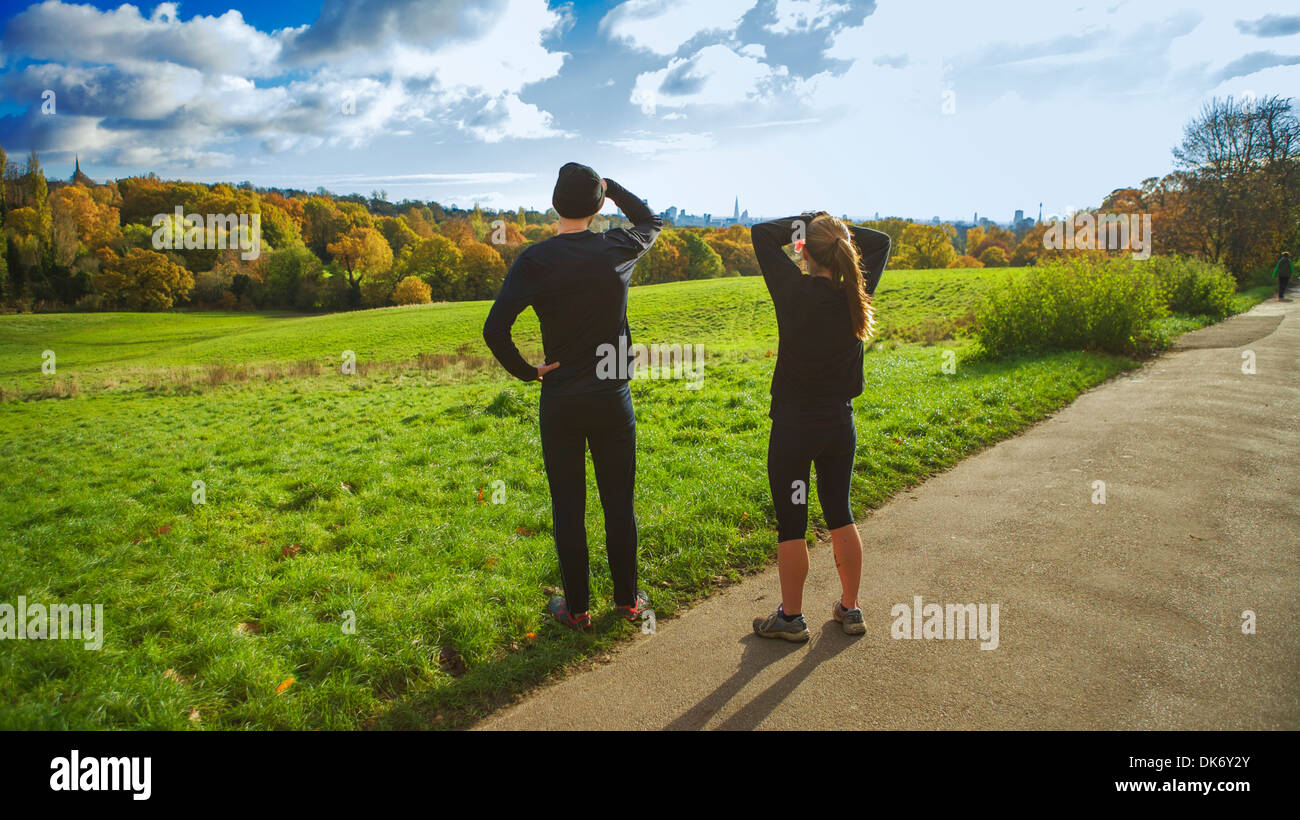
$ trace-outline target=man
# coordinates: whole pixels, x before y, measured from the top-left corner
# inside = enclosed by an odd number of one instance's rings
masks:
[[[1292,263],[1288,251],[1283,251],[1275,267],[1273,273],[1273,277],[1278,279],[1278,297],[1279,301],[1283,300],[1286,291],[1292,271]]]
[[[551,201],[560,218],[556,236],[526,248],[512,265],[484,325],[484,339],[498,361],[513,375],[524,381],[542,380],[539,419],[543,458],[551,494],[555,539],[565,596],[553,596],[548,608],[554,619],[575,630],[590,631],[588,557],[585,526],[585,453],[590,449],[606,524],[606,543],[617,614],[634,622],[648,605],[648,595],[637,587],[637,531],[633,508],[635,469],[635,420],[629,386],[631,340],[626,315],[629,283],[635,263],[653,244],[663,225],[640,199],[583,164],[569,163],[561,167]],[[510,336],[517,315],[531,305],[540,322],[546,364],[535,366],[524,360]],[[634,226],[595,233],[587,230],[609,196]],[[601,362],[612,351],[621,351],[622,363]]]

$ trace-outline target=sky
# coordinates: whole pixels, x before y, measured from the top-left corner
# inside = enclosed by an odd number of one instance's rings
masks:
[[[735,198],[753,217],[823,209],[840,214],[1009,220],[1015,209],[1056,214],[1099,203],[1108,192],[1171,171],[1171,150],[1203,104],[1214,97],[1300,96],[1300,7],[1284,0],[1185,2],[1181,0],[1009,0],[979,3],[944,0],[351,0],[127,4],[4,1],[0,24],[0,143],[14,159],[35,148],[49,176],[67,177],[79,155],[83,170],[99,181],[152,171],[167,178],[363,193],[496,208],[548,208],[556,170],[566,161],[583,161],[648,201],[652,208],[730,216]]]

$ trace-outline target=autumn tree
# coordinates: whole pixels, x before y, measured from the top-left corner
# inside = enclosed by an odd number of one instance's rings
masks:
[[[506,268],[504,261],[494,248],[483,243],[473,242],[465,245],[461,248],[464,277],[461,287],[461,299],[473,300],[493,298],[499,290],[504,279]]]
[[[442,234],[453,241],[459,247],[464,248],[470,243],[478,241],[474,228],[470,220],[463,218],[454,218],[440,224]]]
[[[95,288],[108,300],[115,305],[129,310],[170,308],[179,300],[188,296],[196,283],[189,271],[173,262],[165,255],[153,250],[130,249],[124,257],[120,257],[110,249],[104,248],[99,251],[101,263],[99,272],[94,277]]]
[[[1032,265],[1045,255],[1060,255],[1065,251],[1048,251],[1044,244],[1044,238],[1050,226],[1049,222],[1041,222],[1031,227],[1014,249],[1009,259],[1009,265],[1018,267]]]
[[[414,276],[407,276],[398,283],[393,292],[393,302],[397,305],[427,304],[431,302],[431,289],[429,285],[419,278]]]
[[[925,225],[911,222],[903,230],[894,260],[896,268],[919,270],[941,268],[946,268],[957,256],[951,240],[955,235],[955,229],[950,225]]]
[[[426,208],[413,207],[400,216],[420,239],[431,237],[436,231],[431,216]]]
[[[710,247],[718,254],[727,273],[732,275],[751,276],[761,275],[761,273],[748,231],[743,225],[733,225],[725,230],[711,233],[706,240]]]
[[[886,233],[890,238],[892,248],[901,248],[903,233],[909,225],[913,224],[912,220],[899,217],[888,217],[878,220],[870,220],[859,223],[863,226]]]
[[[657,284],[667,282],[684,280],[686,271],[683,243],[674,229],[664,229],[651,247],[638,261],[634,269],[631,284],[636,285]]]
[[[92,254],[100,248],[108,246],[120,232],[119,210],[96,201],[88,189],[77,184],[60,187],[49,199],[51,215],[52,238],[56,262],[69,266],[78,255]]]
[[[350,230],[327,248],[333,259],[346,271],[348,284],[355,289],[366,276],[373,277],[385,273],[392,267],[393,257],[391,249],[382,235],[375,228],[357,227]]]

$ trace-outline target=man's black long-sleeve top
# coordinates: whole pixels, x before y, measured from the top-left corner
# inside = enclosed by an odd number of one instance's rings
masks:
[[[493,354],[509,373],[524,381],[537,380],[536,367],[525,360],[512,340],[511,329],[520,312],[531,305],[539,318],[546,363],[558,362],[560,366],[543,377],[543,388],[550,396],[620,389],[628,380],[630,367],[619,366],[612,379],[604,367],[598,375],[597,364],[610,349],[620,354],[632,349],[626,314],[629,283],[636,261],[652,246],[663,225],[646,204],[611,179],[605,193],[632,223],[630,229],[616,228],[600,233],[585,231],[558,235],[526,248],[511,266],[484,325],[483,336]]]
[[[794,242],[796,222],[803,222],[805,229],[813,217],[802,215],[757,224],[750,229],[753,246],[776,312],[779,336],[778,356],[771,387],[773,405],[797,406],[815,409],[840,405],[861,394],[864,388],[863,365],[863,343],[854,334],[846,293],[826,278],[807,276],[786,254],[783,247]],[[889,235],[860,226],[848,226],[859,252],[867,293],[874,294],[890,253]]]

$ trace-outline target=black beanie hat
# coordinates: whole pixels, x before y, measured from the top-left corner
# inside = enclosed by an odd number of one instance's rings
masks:
[[[552,204],[560,215],[567,218],[580,219],[590,216],[599,210],[603,202],[604,188],[602,179],[592,168],[571,161],[560,168],[556,184],[553,191]]]

